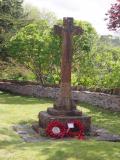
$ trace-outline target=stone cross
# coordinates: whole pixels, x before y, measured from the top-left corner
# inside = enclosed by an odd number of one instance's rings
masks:
[[[72,56],[72,39],[73,35],[75,35],[82,34],[83,30],[79,27],[73,25],[73,18],[68,17],[64,18],[63,19],[63,26],[54,25],[54,30],[55,34],[56,34],[62,37],[63,40],[62,45],[62,50],[61,67],[61,79],[60,90],[60,94],[57,100],[54,105],[54,109],[65,112],[68,112],[76,109],[76,107],[73,102],[71,96],[71,74]]]
[[[56,33],[61,36],[63,40],[62,45],[62,49],[61,68],[61,77],[60,94],[58,97],[58,98],[54,104],[54,106],[53,108],[49,108],[48,107],[47,112],[43,111],[39,113],[38,118],[39,116],[39,127],[37,127],[37,129],[33,126],[37,131],[41,129],[40,128],[46,129],[50,123],[51,122],[55,121],[55,120],[60,122],[66,126],[69,122],[75,120],[79,121],[83,123],[85,127],[85,134],[89,134],[90,133],[91,117],[89,117],[84,115],[83,116],[81,111],[77,110],[72,100],[71,93],[71,73],[72,55],[72,39],[73,35],[78,34],[82,34],[82,29],[73,25],[73,18],[64,18],[63,21],[63,27],[57,26],[54,27]]]

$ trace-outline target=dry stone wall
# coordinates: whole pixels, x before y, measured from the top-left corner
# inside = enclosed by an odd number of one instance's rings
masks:
[[[73,99],[79,102],[85,102],[93,105],[96,106],[100,107],[114,111],[120,112],[120,96],[116,95],[112,95],[108,94],[95,92],[83,91],[72,91],[72,95]],[[59,88],[45,87],[38,85],[26,85],[16,84],[9,82],[0,82],[0,90],[2,91],[6,91],[17,94],[31,96],[35,97],[39,97],[44,98],[44,97],[51,98],[56,98],[58,96],[59,92]]]

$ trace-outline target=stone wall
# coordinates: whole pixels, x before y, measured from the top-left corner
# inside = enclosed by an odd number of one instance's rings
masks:
[[[90,88],[80,85],[76,86],[72,86],[72,89],[76,91],[84,91],[97,92],[109,94],[115,95],[119,95],[120,97],[120,87],[116,88],[115,87],[113,88],[103,88],[93,87],[95,88],[91,87],[93,88],[89,87]],[[12,80],[0,79],[0,83],[3,82],[9,82],[14,84],[27,85],[40,85],[40,83],[35,81],[26,81]],[[47,87],[58,88],[59,86],[59,84],[46,84],[43,86]]]
[[[120,112],[120,96],[116,95],[112,95],[108,94],[95,92],[83,91],[72,91],[72,95],[73,99],[79,102],[85,102],[93,105],[96,106],[100,107],[114,111]],[[16,84],[9,82],[0,82],[0,90],[2,91],[6,91],[17,94],[30,96],[37,97],[41,97],[56,98],[58,96],[59,92],[59,88],[45,87],[43,87],[39,85],[26,85]]]

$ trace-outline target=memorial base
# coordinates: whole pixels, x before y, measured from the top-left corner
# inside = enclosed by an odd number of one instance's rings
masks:
[[[39,120],[39,127],[44,128],[42,129],[46,129],[48,125],[51,121],[56,120],[61,122],[65,124],[70,121],[77,120],[81,121],[85,127],[85,135],[89,135],[91,130],[91,117],[85,115],[71,116],[61,115],[57,115],[57,116],[49,114],[48,112],[42,111],[41,111],[38,116]]]

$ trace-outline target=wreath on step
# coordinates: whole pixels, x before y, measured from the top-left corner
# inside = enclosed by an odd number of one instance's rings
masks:
[[[64,125],[62,122],[58,121],[55,120],[55,121],[50,122],[47,127],[46,130],[46,134],[49,136],[53,138],[57,138],[70,137],[76,137],[81,140],[85,139],[84,138],[84,131],[85,127],[84,127],[83,123],[78,120],[75,120],[69,121]]]
[[[72,120],[74,121],[69,121],[67,124],[67,136],[72,137],[78,137],[78,139],[82,139],[80,140],[84,139],[84,137],[85,133],[84,135],[85,128],[82,122],[78,120]],[[70,126],[71,123],[71,128]]]
[[[66,130],[64,124],[60,123],[62,122],[57,121],[53,121],[49,123],[46,130],[46,134],[51,137],[54,138],[63,138],[65,136],[66,132]]]

